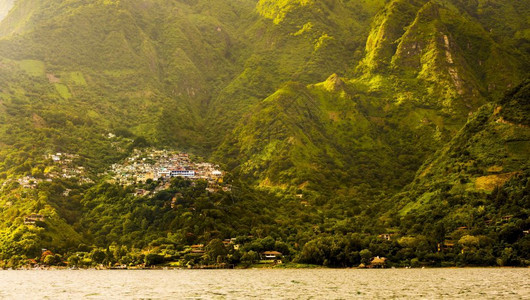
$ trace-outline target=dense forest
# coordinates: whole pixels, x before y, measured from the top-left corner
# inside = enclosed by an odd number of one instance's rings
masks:
[[[253,265],[353,267],[362,266],[530,266],[530,62],[530,4],[524,0],[322,0],[248,0],[226,1],[202,0],[18,0],[0,3],[0,123],[0,268],[43,265],[79,267],[109,266],[249,266]],[[202,179],[136,177],[133,185],[113,181],[112,166],[126,162],[140,149],[168,149],[189,153],[197,162],[212,161],[224,171],[223,189],[213,189]]]

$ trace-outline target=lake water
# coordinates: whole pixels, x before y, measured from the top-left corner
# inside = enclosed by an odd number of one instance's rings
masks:
[[[395,269],[373,270],[338,269],[236,270],[151,270],[107,271],[85,270],[27,271],[0,271],[0,298],[5,299],[151,299],[246,299],[250,298],[267,299],[378,299],[386,298],[459,299],[530,299],[530,269],[488,268],[471,268],[467,269]]]

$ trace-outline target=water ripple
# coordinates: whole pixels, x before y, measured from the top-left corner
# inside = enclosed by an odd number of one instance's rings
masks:
[[[351,269],[255,270],[172,270],[126,271],[94,271],[88,270],[66,271],[0,271],[0,299],[252,299],[408,299],[412,298],[433,299],[530,299],[530,269],[486,268],[472,268],[470,269],[419,269],[355,270]]]

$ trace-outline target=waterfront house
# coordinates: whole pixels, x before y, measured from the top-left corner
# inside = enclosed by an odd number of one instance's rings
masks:
[[[196,254],[203,254],[205,253],[204,249],[204,245],[202,244],[195,244],[197,245],[192,245],[191,248],[191,253]]]
[[[370,267],[375,268],[384,268],[386,262],[386,258],[384,257],[375,256],[371,261]]]
[[[262,259],[265,260],[274,260],[279,259],[282,257],[282,253],[277,251],[266,251],[262,253]]]

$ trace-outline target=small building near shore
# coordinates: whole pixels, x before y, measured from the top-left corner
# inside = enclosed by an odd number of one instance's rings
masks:
[[[267,260],[274,260],[281,259],[282,255],[282,253],[277,251],[266,251],[262,253],[262,259]]]
[[[196,254],[203,254],[205,253],[204,249],[204,245],[202,244],[198,244],[196,245],[192,245],[191,248],[191,253]]]
[[[375,268],[384,268],[386,263],[386,258],[384,257],[375,256],[371,261],[370,267]]]

